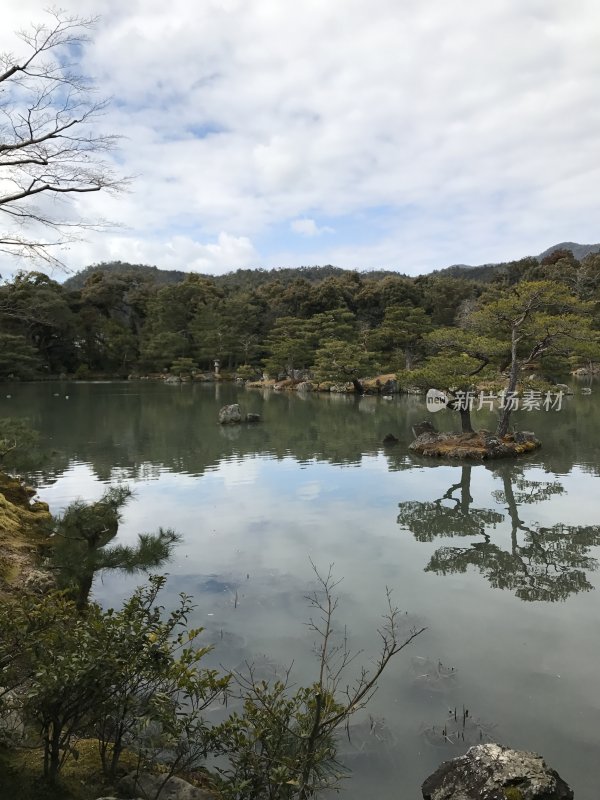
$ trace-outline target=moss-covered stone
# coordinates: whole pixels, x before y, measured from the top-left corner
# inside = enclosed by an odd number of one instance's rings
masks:
[[[425,456],[441,458],[473,460],[481,461],[507,457],[512,457],[531,452],[542,446],[540,442],[532,433],[520,433],[510,434],[500,439],[486,431],[469,433],[455,434],[428,432],[419,435],[409,446],[409,450]]]
[[[17,479],[0,473],[0,594],[23,585],[31,571],[38,570],[40,551],[46,541],[51,517],[46,503],[30,501],[34,492]]]

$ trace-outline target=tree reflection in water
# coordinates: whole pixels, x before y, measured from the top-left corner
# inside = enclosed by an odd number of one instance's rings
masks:
[[[453,538],[457,537],[474,539],[464,545],[445,545],[438,548],[431,557],[424,571],[440,574],[465,573],[470,566],[475,567],[488,581],[492,587],[511,590],[521,599],[527,601],[565,601],[570,595],[593,588],[586,574],[598,568],[598,561],[588,553],[591,547],[600,546],[600,526],[580,526],[558,523],[550,527],[525,524],[519,514],[519,506],[543,501],[565,491],[559,482],[535,481],[527,478],[512,465],[503,465],[493,470],[503,486],[491,494],[497,503],[505,506],[506,514],[490,508],[472,508],[471,466],[462,466],[460,481],[452,485],[441,498],[428,502],[410,501],[399,504],[398,524],[413,534],[418,541],[433,542],[437,537]],[[494,540],[494,533],[504,521],[510,522],[510,547],[505,549]]]

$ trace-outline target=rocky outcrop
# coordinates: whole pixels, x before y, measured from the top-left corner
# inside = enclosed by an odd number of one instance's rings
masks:
[[[218,420],[220,424],[238,424],[242,422],[242,413],[239,404],[233,404],[222,407],[218,413]]]
[[[165,781],[165,775],[142,772],[138,773],[132,772],[125,776],[119,783],[119,789],[130,797],[155,798],[160,790],[160,800],[214,800],[214,794],[197,787],[178,777],[172,777]]]
[[[514,750],[497,744],[485,744],[471,747],[465,755],[443,763],[422,785],[423,800],[572,800],[574,793],[556,771],[547,766],[542,757],[532,752]]]
[[[533,451],[541,447],[541,443],[532,432],[517,432],[513,434],[509,434],[501,439],[487,431],[457,434],[439,433],[435,429],[422,431],[409,446],[409,450],[425,456],[443,458],[477,460],[488,460],[506,457],[512,457]],[[420,426],[415,426],[414,430],[415,434]]]
[[[329,393],[337,393],[341,394],[346,393],[350,393],[354,392],[354,387],[349,383],[332,383],[329,387]]]

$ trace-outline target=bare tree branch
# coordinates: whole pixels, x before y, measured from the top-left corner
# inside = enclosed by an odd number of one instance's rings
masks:
[[[56,204],[35,206],[32,201],[47,197],[68,199],[77,195],[101,191],[117,192],[126,188],[130,179],[115,175],[107,155],[118,145],[119,137],[98,132],[95,126],[107,107],[107,99],[96,98],[96,90],[90,81],[73,69],[66,59],[72,49],[85,45],[98,18],[74,16],[52,9],[46,23],[33,25],[17,34],[26,51],[19,57],[6,53],[0,55],[0,211],[4,213],[4,230],[0,229],[0,251],[23,257],[42,259],[55,265],[60,263],[56,250],[75,239],[80,231],[107,227],[106,221],[96,223],[78,218],[68,204],[63,207],[71,212],[63,218],[56,217]]]

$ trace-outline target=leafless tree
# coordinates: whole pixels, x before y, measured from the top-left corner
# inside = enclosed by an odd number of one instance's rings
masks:
[[[24,52],[18,56],[11,53],[0,54],[0,251],[19,256],[39,259],[59,265],[58,248],[75,239],[82,230],[102,228],[107,224],[102,221],[91,222],[77,217],[69,200],[79,194],[103,190],[116,191],[126,186],[128,179],[116,177],[106,156],[116,145],[118,136],[98,133],[96,123],[107,107],[107,100],[98,98],[93,84],[78,72],[76,64],[71,62],[89,38],[89,32],[98,18],[73,16],[59,10],[51,10],[45,23],[33,25],[17,33]]]
[[[387,608],[378,631],[380,642],[379,651],[370,665],[353,665],[362,653],[350,651],[346,630],[336,631],[334,621],[338,603],[335,590],[339,582],[334,580],[331,565],[326,575],[322,575],[312,563],[317,582],[317,589],[307,598],[313,613],[307,624],[315,636],[315,652],[318,662],[318,675],[312,685],[289,694],[291,668],[271,686],[266,681],[257,679],[252,666],[248,663],[248,676],[235,672],[234,676],[242,691],[246,714],[262,733],[249,739],[253,757],[244,761],[246,767],[251,764],[253,792],[243,782],[245,798],[264,797],[279,799],[309,800],[323,790],[339,788],[339,779],[343,770],[336,757],[335,736],[337,730],[349,725],[351,717],[366,706],[377,689],[378,682],[390,661],[424,631],[425,627],[403,630],[403,615],[393,603],[390,590],[386,588]],[[233,739],[238,745],[242,738],[238,736]]]

